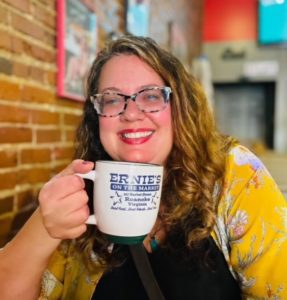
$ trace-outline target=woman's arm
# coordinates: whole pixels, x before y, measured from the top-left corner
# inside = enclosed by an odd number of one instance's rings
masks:
[[[40,206],[34,213],[12,241],[7,244],[0,252],[0,283],[1,299],[37,299],[39,295],[41,279],[42,275],[48,264],[50,257],[63,239],[72,239],[81,235],[86,229],[85,221],[89,215],[89,211],[87,205],[88,198],[84,190],[84,182],[82,178],[74,175],[75,172],[86,173],[92,169],[94,163],[84,163],[80,160],[76,160],[62,172],[46,183],[40,192],[39,197]]]
[[[44,226],[39,209],[37,209],[17,235],[0,253],[0,280],[1,294],[4,299],[37,299],[39,295],[41,277],[48,263],[50,257],[61,241],[60,239],[55,239],[51,237]]]
[[[287,279],[286,275],[287,265],[287,202],[282,195],[273,179],[259,159],[243,148],[238,148],[234,153],[234,162],[226,182],[226,194],[219,208],[219,223],[224,225],[225,238],[228,243],[227,247],[222,247],[224,253],[241,286],[243,293],[245,297],[265,299],[287,299]]]

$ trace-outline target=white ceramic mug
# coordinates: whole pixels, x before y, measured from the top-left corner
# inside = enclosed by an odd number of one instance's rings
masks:
[[[141,243],[145,237],[151,230],[156,220],[159,208],[161,195],[163,172],[163,167],[161,166],[150,164],[113,161],[95,161],[95,170],[85,174],[76,174],[84,178],[94,181],[94,215],[90,216],[86,223],[91,224],[95,224],[101,232],[105,233],[110,241],[121,244],[130,244]]]

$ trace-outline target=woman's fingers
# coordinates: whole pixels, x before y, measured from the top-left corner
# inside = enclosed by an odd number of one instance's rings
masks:
[[[42,208],[42,214],[45,226],[50,235],[55,238],[60,238],[65,239],[71,237],[71,232],[79,231],[76,228],[82,228],[79,230],[82,234],[83,232],[82,230],[86,229],[85,222],[89,215],[89,209],[87,204],[88,200],[87,193],[83,190],[80,191],[57,201],[52,205],[47,205]],[[72,236],[73,239],[79,236]]]
[[[70,165],[44,185],[39,194],[40,209],[46,229],[51,236],[55,238],[67,239],[68,238],[75,238],[82,234],[86,230],[86,226],[85,222],[89,216],[88,199],[86,191],[84,190],[85,186],[84,180],[74,173],[86,173],[93,169],[95,163],[91,162],[85,162],[82,160],[75,160]]]
[[[41,191],[40,190],[39,199],[40,203],[43,203],[55,200],[58,200],[63,198],[69,195],[84,189],[85,185],[84,181],[81,177],[74,175],[67,175],[62,177],[54,178],[44,185]]]

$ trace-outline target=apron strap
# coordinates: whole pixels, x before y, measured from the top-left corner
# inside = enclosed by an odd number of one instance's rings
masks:
[[[147,254],[143,244],[132,244],[134,245],[129,245],[129,248],[135,264],[137,271],[150,300],[165,300],[165,297],[164,297],[152,270]]]

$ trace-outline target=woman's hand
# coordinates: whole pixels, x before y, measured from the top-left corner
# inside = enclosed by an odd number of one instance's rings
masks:
[[[85,232],[87,227],[85,223],[89,215],[88,198],[86,191],[84,189],[85,185],[84,180],[74,173],[86,173],[93,169],[94,163],[81,160],[74,160],[69,166],[44,185],[39,194],[40,211],[43,219],[43,223],[50,236],[57,239],[71,239],[76,238]]]

